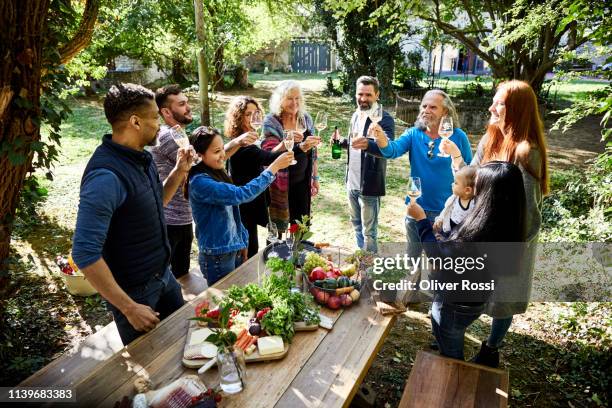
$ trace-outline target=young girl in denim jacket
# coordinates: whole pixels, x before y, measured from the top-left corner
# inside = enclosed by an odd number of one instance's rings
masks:
[[[225,169],[225,155],[223,139],[217,129],[201,126],[193,132],[192,143],[195,150],[201,158],[201,162],[190,169],[188,178],[189,182],[185,186],[185,195],[190,202],[196,227],[196,235],[198,240],[200,269],[210,286],[231,272],[246,259],[246,249],[248,245],[248,233],[241,221],[239,209],[240,204],[251,201],[264,191],[273,181],[278,170],[288,167],[293,158],[292,152],[282,154],[256,178],[243,186],[235,186]]]

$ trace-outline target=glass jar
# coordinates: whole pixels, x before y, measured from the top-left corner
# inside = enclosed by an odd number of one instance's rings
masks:
[[[229,394],[234,394],[242,391],[246,385],[246,365],[243,350],[233,347],[218,348],[217,361],[220,385],[223,391]]]

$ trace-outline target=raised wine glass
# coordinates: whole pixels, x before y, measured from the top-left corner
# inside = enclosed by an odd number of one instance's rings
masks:
[[[283,142],[285,146],[285,147],[288,152],[293,151],[294,144],[295,142],[295,138],[294,131],[292,130],[286,130],[284,133],[284,138]],[[297,162],[294,158],[290,164],[293,165],[297,164]]]
[[[445,116],[441,119],[439,128],[438,133],[443,140],[447,140],[453,133],[453,124],[452,117],[448,116]],[[441,151],[438,154],[439,157],[450,157],[450,155]]]
[[[422,193],[421,186],[421,181],[419,177],[410,177],[409,181],[407,194],[411,201],[413,200],[415,201],[420,197]]]
[[[382,119],[383,115],[383,107],[381,103],[375,102],[368,114],[368,118],[369,117],[371,122],[371,126],[378,124]],[[371,138],[375,139],[375,135],[368,135],[369,138]]]
[[[188,137],[186,132],[181,126],[177,124],[171,128],[171,133],[172,137],[175,142],[180,148],[192,150],[194,157],[192,165],[198,164],[201,160],[195,151],[195,149],[191,145]]]
[[[262,112],[259,110],[255,110],[252,114],[250,122],[251,127],[253,128],[258,135],[259,137],[259,130],[262,126],[263,122]],[[260,138],[261,140],[261,135]]]

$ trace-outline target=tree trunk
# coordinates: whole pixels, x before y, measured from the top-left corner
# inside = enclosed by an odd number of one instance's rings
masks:
[[[213,61],[214,68],[213,87],[213,91],[216,91],[224,89],[224,56],[224,46],[220,45],[215,51],[214,56],[214,63]]]
[[[199,84],[199,92],[201,108],[201,125],[208,126],[210,125],[210,107],[208,95],[208,85],[209,81],[208,72],[208,62],[206,56],[206,39],[204,27],[204,17],[203,0],[194,0],[196,32],[198,43],[201,48],[197,53]]]
[[[238,65],[234,71],[234,75],[233,84],[235,88],[240,89],[248,89],[249,84],[248,79],[248,69],[241,65]]]
[[[8,259],[10,248],[10,240],[16,208],[25,176],[30,169],[32,160],[31,143],[40,140],[39,128],[35,123],[40,117],[40,92],[42,53],[42,42],[41,35],[45,29],[50,0],[33,0],[24,2],[20,0],[7,0],[0,16],[0,55],[4,56],[0,69],[0,144],[3,152],[0,156],[0,293],[7,289],[8,277]]]
[[[0,68],[0,299],[4,296],[8,287],[8,260],[13,222],[23,182],[28,172],[32,170],[31,166],[33,155],[31,144],[40,140],[40,130],[39,126],[41,119],[40,103],[41,85],[41,69],[48,66],[48,62],[43,61],[44,51],[42,47],[47,39],[42,37],[47,31],[47,23],[50,4],[50,0],[4,0],[0,13],[0,51],[2,58]],[[69,61],[89,42],[97,14],[99,0],[88,0],[85,7],[85,14],[75,37],[60,49],[66,55],[60,54],[62,63]]]
[[[183,84],[187,82],[185,74],[184,63],[181,57],[176,57],[172,59],[172,71],[171,73],[172,77],[172,81],[179,84]]]

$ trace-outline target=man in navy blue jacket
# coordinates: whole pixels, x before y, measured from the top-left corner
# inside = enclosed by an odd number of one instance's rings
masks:
[[[179,149],[176,166],[162,184],[151,155],[144,147],[155,143],[159,127],[158,109],[151,91],[141,86],[132,84],[120,84],[110,88],[104,102],[105,115],[112,128],[112,134],[105,135],[87,165],[81,183],[80,200],[73,242],[72,258],[86,277],[108,303],[108,307],[113,314],[122,342],[126,345],[139,336],[155,327],[157,323],[183,305],[180,287],[169,269],[170,253],[163,208],[170,200],[185,178],[191,166],[192,156],[188,149]]]
[[[377,252],[377,233],[378,215],[380,207],[380,197],[385,195],[386,160],[384,159],[374,139],[366,137],[373,132],[383,133],[388,139],[393,140],[395,128],[394,119],[385,111],[377,124],[372,123],[371,117],[377,106],[380,94],[378,81],[375,77],[363,76],[356,81],[356,95],[357,109],[351,119],[349,132],[346,176],[345,180],[347,188],[351,221],[354,227],[358,247],[371,252]]]

